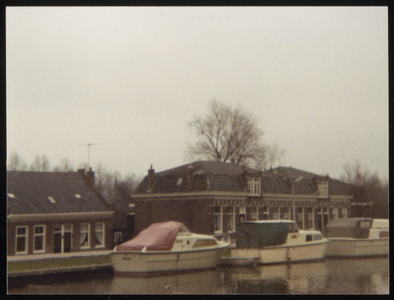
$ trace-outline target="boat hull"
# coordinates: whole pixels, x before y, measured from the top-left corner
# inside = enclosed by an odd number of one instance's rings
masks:
[[[142,252],[138,251],[122,252],[113,252],[111,256],[114,272],[117,275],[146,276],[167,274],[172,273],[185,272],[215,268],[217,266],[224,251],[229,245],[228,243],[224,246],[207,249],[190,251],[181,251],[177,252],[169,251],[156,251]]]
[[[259,260],[259,257],[222,257],[220,261],[219,266],[239,267],[246,266],[252,266],[257,264]]]
[[[354,257],[366,257],[387,256],[389,252],[389,243],[388,239],[369,239],[347,238],[330,238],[327,246],[326,257],[345,257],[349,258]]]
[[[252,257],[256,256],[259,257],[258,264],[272,264],[289,263],[324,260],[327,244],[327,240],[320,240],[322,241],[310,242],[306,244],[294,245],[273,246],[265,247],[262,249],[231,249],[231,256],[238,257]]]

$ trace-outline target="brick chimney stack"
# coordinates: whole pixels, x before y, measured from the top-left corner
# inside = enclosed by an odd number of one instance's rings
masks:
[[[187,168],[187,189],[188,191],[192,190],[193,186],[193,173],[194,167],[191,165],[190,164]]]
[[[152,165],[151,165],[149,170],[148,171],[148,192],[152,191],[153,187],[154,179],[155,175],[155,171],[152,167]]]
[[[87,184],[90,189],[94,189],[95,187],[95,173],[93,172],[91,166],[89,170],[89,171],[86,172],[86,174]]]

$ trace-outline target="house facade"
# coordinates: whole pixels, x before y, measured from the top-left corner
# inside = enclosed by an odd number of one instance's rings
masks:
[[[111,230],[113,213],[105,201],[94,187],[94,172],[81,170],[77,172],[41,172],[7,171],[7,229],[8,235],[7,256],[33,254],[56,253],[62,253],[82,251],[103,250],[112,249],[112,235]]]
[[[156,173],[152,166],[132,197],[135,213],[135,229],[136,233],[147,227],[152,223],[173,220],[182,222],[192,231],[206,234],[225,235],[234,233],[236,223],[253,220],[286,219],[296,220],[300,229],[313,229],[322,230],[329,219],[342,218],[347,218],[349,214],[350,202],[352,198],[346,184],[326,176],[322,176],[289,167],[281,167],[263,172],[240,166],[226,163],[211,161],[199,161]]]

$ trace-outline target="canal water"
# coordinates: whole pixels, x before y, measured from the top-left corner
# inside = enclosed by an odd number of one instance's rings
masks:
[[[138,278],[114,276],[112,270],[108,270],[15,278],[8,278],[8,294],[152,294],[343,294],[389,294],[389,258],[385,258],[355,259],[327,259],[323,262],[301,264],[246,267],[218,267],[212,270],[190,273],[147,278]]]

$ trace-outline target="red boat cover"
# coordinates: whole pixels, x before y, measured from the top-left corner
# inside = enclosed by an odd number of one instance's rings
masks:
[[[183,224],[179,222],[170,221],[168,222],[154,223],[147,228],[143,230],[134,238],[117,246],[115,251],[141,251],[146,245],[146,250],[171,250],[176,239],[179,230]]]

